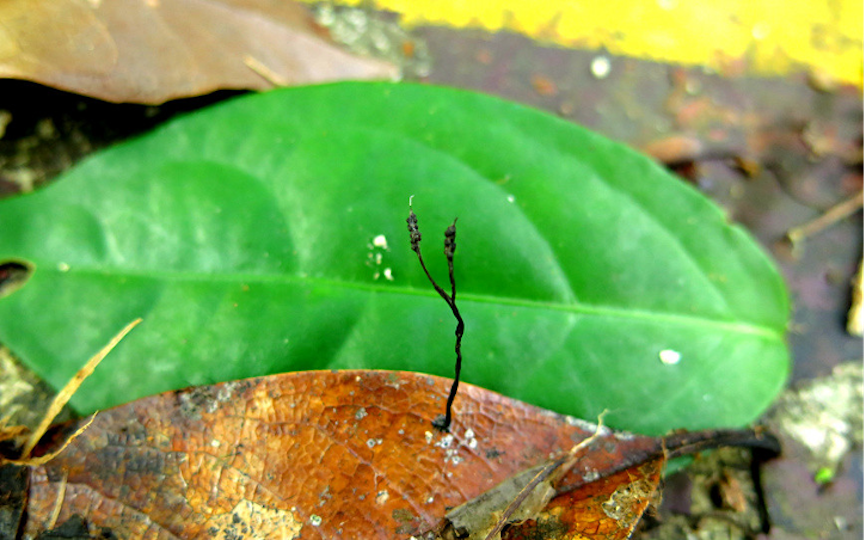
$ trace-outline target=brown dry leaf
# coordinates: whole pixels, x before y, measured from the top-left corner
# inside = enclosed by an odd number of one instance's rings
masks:
[[[429,422],[441,412],[451,380],[411,373],[347,371],[339,372],[305,372],[245,380],[163,394],[100,413],[90,426],[51,462],[30,469],[25,534],[35,535],[49,527],[52,514],[59,503],[58,524],[80,514],[94,526],[110,528],[118,537],[184,538],[227,537],[246,531],[247,538],[406,538],[436,528],[447,510],[479,495],[513,475],[562,453],[594,433],[595,426],[533,407],[467,384],[456,398],[454,423],[450,435],[436,431]],[[589,453],[563,479],[564,485],[579,486],[646,460],[660,451],[658,439],[603,431]],[[73,424],[49,434],[58,442],[78,426]]]
[[[623,540],[629,537],[650,503],[654,501],[664,466],[664,458],[658,458],[603,478],[554,498],[536,518],[510,527],[502,535],[503,540],[526,540],[542,538],[547,540],[588,539]]]
[[[426,540],[447,529],[455,506],[473,507],[493,493],[500,492],[496,520],[474,527],[477,538],[497,538],[504,523],[504,534],[537,535],[552,527],[588,538],[626,538],[655,491],[663,458],[704,449],[707,444],[753,442],[753,432],[723,431],[675,434],[662,439],[618,433],[532,406],[468,384],[457,394],[451,433],[438,432],[430,423],[443,408],[451,380],[414,373],[358,370],[301,372],[250,379],[165,393],[102,412],[81,432],[85,420],[57,426],[47,433],[33,455],[50,453],[76,430],[79,436],[50,461],[24,468],[10,463],[0,468],[0,480],[27,492],[27,497],[12,498],[7,509],[0,497],[0,530],[12,515],[11,529],[32,538],[47,530],[82,529],[81,517],[91,534],[101,538],[107,529],[118,538],[406,538],[422,535]],[[529,499],[530,512],[510,511]],[[520,499],[521,494],[531,494],[537,485],[541,495]]]
[[[318,35],[318,28],[304,8],[287,0],[4,0],[0,4],[0,77],[25,79],[109,101],[158,104],[171,99],[205,94],[218,89],[266,89],[276,85],[291,85],[347,79],[391,79],[396,77],[396,67],[383,62],[354,56],[339,49]]]
[[[468,540],[500,540],[502,531],[511,525],[536,518],[548,505],[556,494],[556,489],[561,483],[562,478],[571,471],[575,464],[591,455],[593,445],[600,440],[603,427],[600,422],[594,433],[567,451],[539,465],[522,471],[475,498],[447,512],[439,531],[433,533],[436,539],[449,540],[453,538],[464,538]]]

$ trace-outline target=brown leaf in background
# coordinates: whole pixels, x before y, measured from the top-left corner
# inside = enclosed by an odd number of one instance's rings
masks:
[[[476,497],[512,475],[566,451],[595,431],[592,425],[518,402],[468,384],[456,399],[454,423],[450,435],[436,431],[429,422],[441,411],[451,380],[411,373],[345,371],[293,373],[166,393],[100,413],[89,427],[49,464],[31,468],[25,534],[35,535],[51,526],[52,513],[60,503],[56,524],[80,514],[96,527],[108,527],[119,537],[187,538],[228,536],[245,528],[252,537],[353,538],[402,538],[435,528],[448,509]],[[583,457],[562,482],[577,487],[646,460],[660,449],[659,439],[602,431],[590,454]],[[74,424],[55,434],[58,439],[78,426]]]
[[[154,104],[177,98],[206,94],[218,89],[265,89],[277,85],[291,85],[347,79],[383,79],[396,77],[396,68],[384,62],[354,56],[339,49],[317,34],[318,28],[304,8],[297,4],[283,0],[90,0],[4,0],[0,5],[0,77],[25,79],[109,101]]]

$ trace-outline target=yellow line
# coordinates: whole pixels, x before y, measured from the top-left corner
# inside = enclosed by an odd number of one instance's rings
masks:
[[[400,13],[406,26],[427,24],[482,28],[494,32],[504,29],[519,32],[539,40],[582,49],[606,49],[614,54],[678,64],[704,66],[724,72],[783,75],[798,71],[810,72],[815,78],[863,86],[863,0],[503,0],[365,0],[363,4]],[[359,0],[336,0],[337,4],[358,5]]]

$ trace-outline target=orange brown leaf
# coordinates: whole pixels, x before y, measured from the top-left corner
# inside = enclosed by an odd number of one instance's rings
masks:
[[[649,504],[653,502],[660,482],[664,459],[657,458],[643,464],[637,465],[556,497],[548,505],[536,518],[508,528],[501,537],[505,540],[525,540],[543,538],[550,540],[583,539],[625,540],[630,536]]]
[[[58,524],[80,514],[94,527],[108,527],[119,537],[179,538],[226,537],[241,533],[251,538],[404,538],[434,529],[448,510],[478,496],[518,472],[562,454],[595,432],[593,425],[521,403],[468,384],[457,396],[451,433],[437,432],[430,423],[442,408],[451,380],[411,373],[368,371],[319,372],[276,375],[166,393],[100,413],[91,425],[51,462],[30,469],[25,534],[34,536],[47,528],[59,504]],[[581,458],[561,483],[576,488],[645,461],[660,451],[659,439],[617,433],[603,429],[591,452]],[[59,441],[78,424],[68,425],[49,433]]]

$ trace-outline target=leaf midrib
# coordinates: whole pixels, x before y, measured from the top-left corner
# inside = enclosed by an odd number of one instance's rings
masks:
[[[630,308],[592,305],[579,302],[568,304],[513,297],[466,293],[458,291],[458,301],[497,304],[505,306],[541,309],[606,318],[615,318],[690,327],[755,336],[763,339],[782,342],[784,334],[768,326],[741,322],[725,321],[698,316]],[[144,271],[105,269],[83,266],[74,266],[65,271],[42,265],[36,271],[49,271],[61,275],[80,274],[105,275],[120,278],[124,277],[153,279],[167,281],[229,282],[242,283],[307,283],[317,286],[328,286],[372,292],[398,294],[438,298],[436,291],[383,283],[367,283],[318,277],[289,274],[233,273],[205,273],[190,271]]]

